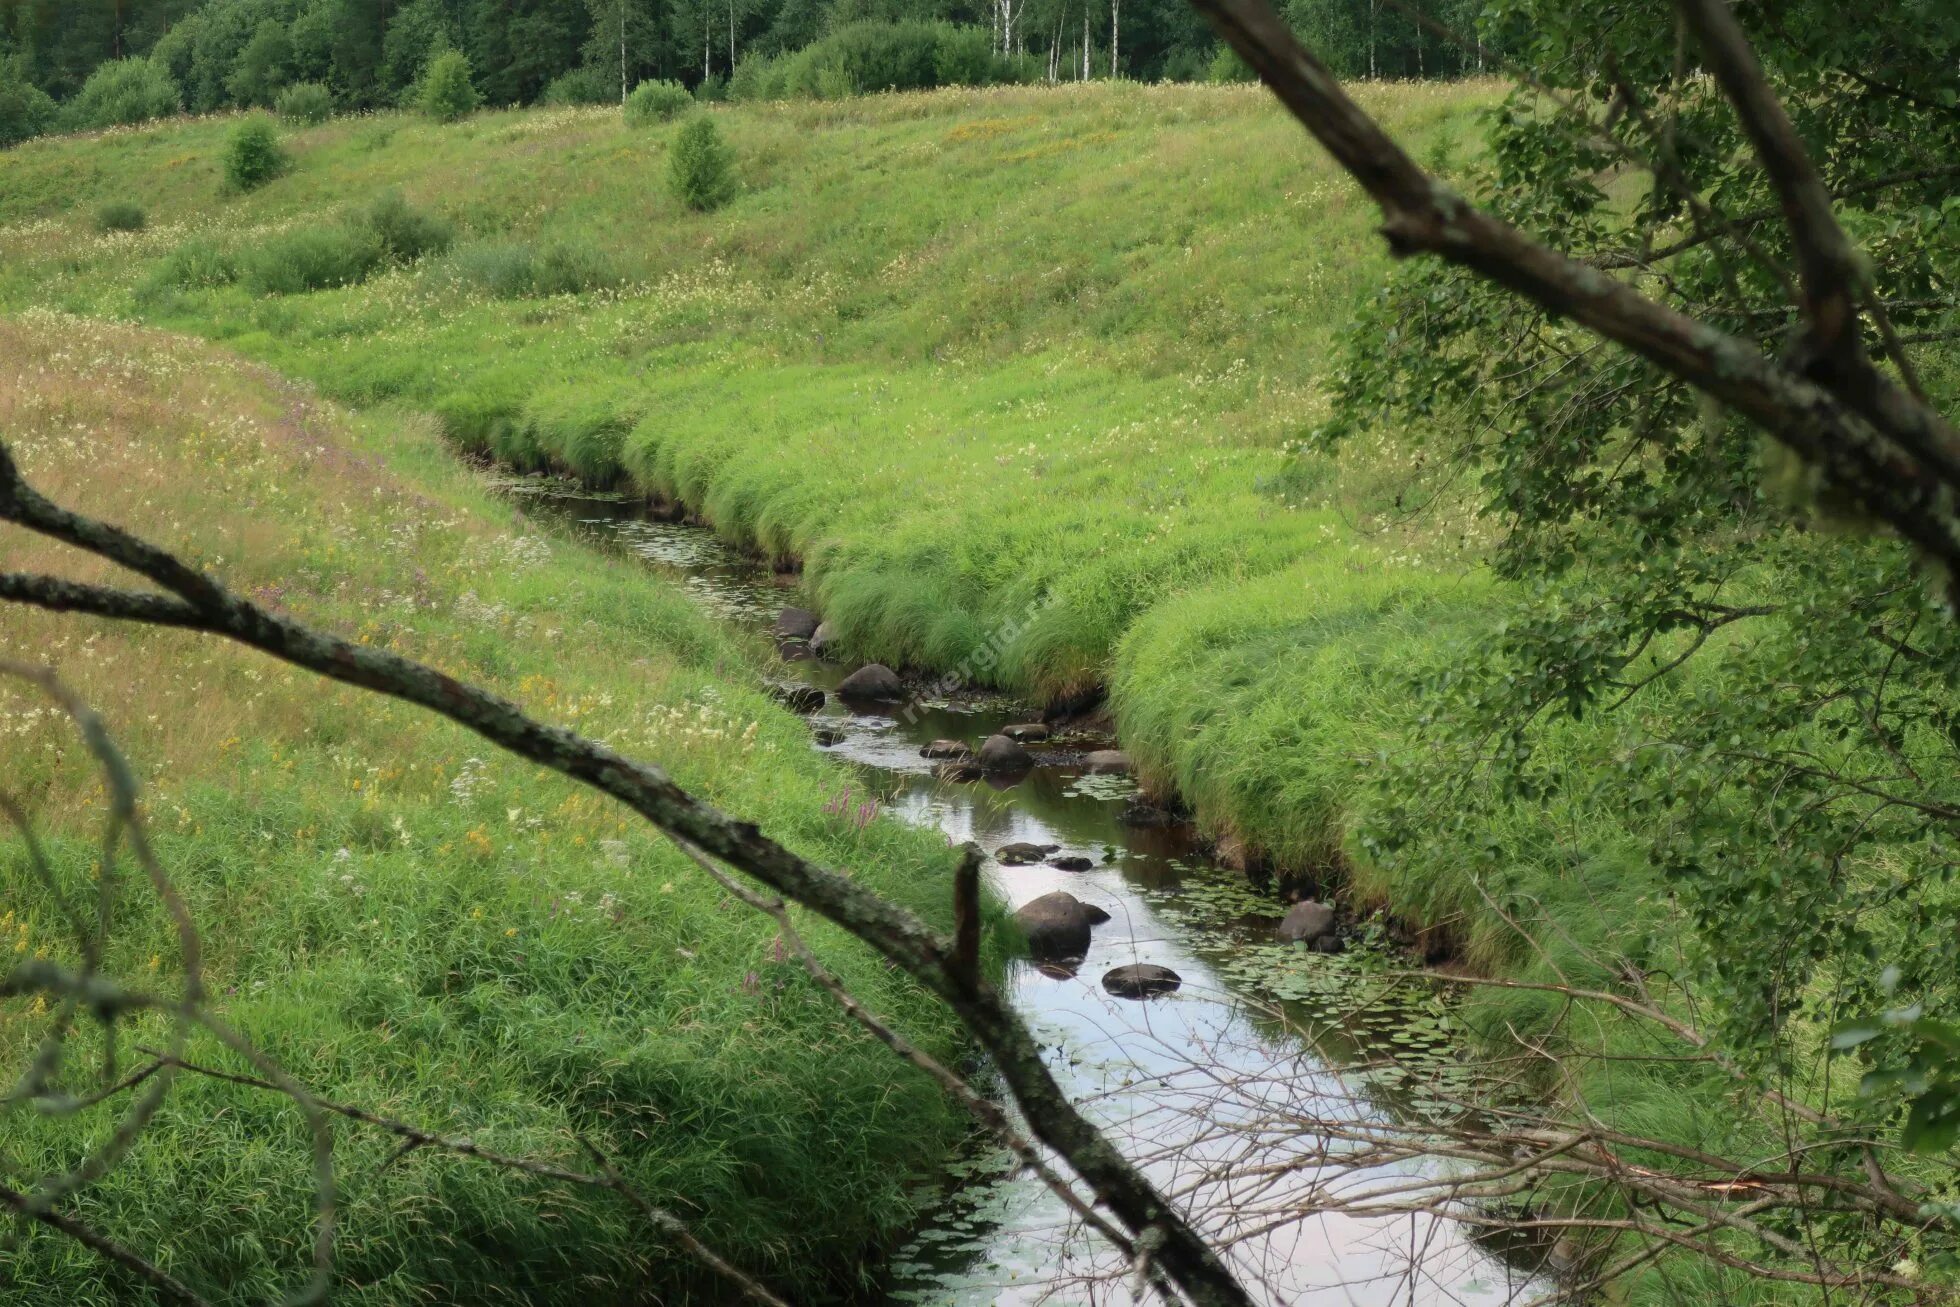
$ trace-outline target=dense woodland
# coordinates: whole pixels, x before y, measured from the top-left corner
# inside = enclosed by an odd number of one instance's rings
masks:
[[[86,0],[0,0],[0,144],[6,143],[8,104],[36,91],[70,107],[69,126],[105,126],[102,112],[74,107],[91,79],[136,78],[119,60],[147,59],[170,80],[147,98],[144,117],[173,95],[192,113],[271,103],[282,88],[296,82],[325,83],[346,109],[397,105],[436,52],[457,48],[470,58],[479,92],[493,105],[618,100],[622,88],[650,78],[673,78],[713,96],[741,63],[789,55],[840,31],[857,30],[859,43],[890,41],[890,29],[932,22],[987,33],[994,53],[1010,58],[969,68],[926,64],[929,83],[1121,76],[1146,80],[1249,79],[1182,0],[801,0],[236,0]],[[1345,75],[1393,78],[1452,75],[1483,65],[1487,51],[1423,29],[1406,10],[1375,0],[1292,0],[1287,16]],[[1474,32],[1479,0],[1439,0],[1425,7],[1452,32]],[[896,66],[864,70],[850,90],[904,89],[922,79]]]

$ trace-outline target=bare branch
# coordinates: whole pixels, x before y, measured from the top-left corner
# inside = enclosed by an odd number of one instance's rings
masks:
[[[1383,210],[1383,233],[1396,254],[1432,253],[1467,268],[1623,346],[1662,370],[1734,409],[1779,440],[1949,572],[1960,578],[1960,537],[1951,506],[1960,485],[1960,437],[1943,417],[1869,368],[1849,378],[1815,377],[1774,362],[1752,345],[1646,297],[1631,286],[1559,253],[1471,205],[1446,185],[1430,177],[1345,93],[1327,67],[1303,48],[1265,0],[1193,0],[1194,5]]]
[[[809,863],[753,826],[694,798],[654,765],[629,760],[606,745],[531,718],[510,701],[400,655],[343,639],[269,611],[130,532],[57,506],[26,484],[6,445],[0,442],[0,517],[123,566],[170,592],[183,607],[95,587],[77,587],[45,577],[7,576],[0,595],[48,608],[180,626],[215,633],[331,679],[420,705],[513,752],[620,800],[658,828],[741,870],[844,928],[945,1001],[991,1058],[1037,1138],[1064,1158],[1135,1239],[1148,1231],[1158,1243],[1153,1263],[1193,1301],[1204,1306],[1249,1304],[1247,1293],[1203,1237],[1067,1098],[1049,1071],[1030,1031],[999,992],[954,965],[955,944],[922,920],[834,871]]]

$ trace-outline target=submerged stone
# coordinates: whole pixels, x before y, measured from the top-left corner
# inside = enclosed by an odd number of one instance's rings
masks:
[[[1138,963],[1115,967],[1103,975],[1102,984],[1106,991],[1118,997],[1140,999],[1175,991],[1181,984],[1181,977],[1173,970],[1156,964]]]

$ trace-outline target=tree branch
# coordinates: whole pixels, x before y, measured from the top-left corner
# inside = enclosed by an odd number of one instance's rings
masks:
[[[0,441],[0,517],[128,568],[169,592],[177,602],[31,576],[7,575],[0,596],[45,607],[202,630],[240,643],[331,679],[414,703],[463,726],[504,749],[586,784],[626,804],[656,827],[723,861],[844,928],[945,1001],[993,1061],[1036,1137],[1065,1160],[1133,1236],[1157,1242],[1153,1263],[1197,1305],[1235,1307],[1250,1303],[1247,1293],[1202,1236],[1068,1099],[1047,1069],[1034,1036],[999,992],[955,966],[955,944],[914,915],[838,873],[809,862],[742,821],[689,795],[656,766],[630,760],[608,746],[531,718],[510,701],[400,655],[340,638],[266,610],[157,547],[119,528],[69,511],[47,500],[24,481],[7,445]]]
[[[1383,233],[1396,255],[1433,254],[1465,267],[1632,351],[1668,374],[1729,406],[1823,471],[1832,483],[1946,569],[1955,594],[1960,596],[1960,537],[1949,506],[1960,485],[1960,439],[1943,417],[1867,369],[1840,393],[1820,380],[1774,362],[1753,345],[1649,299],[1623,282],[1565,256],[1478,209],[1423,171],[1342,89],[1327,67],[1303,48],[1265,0],[1191,0],[1222,38],[1257,71],[1278,98],[1372,197],[1384,214]]]

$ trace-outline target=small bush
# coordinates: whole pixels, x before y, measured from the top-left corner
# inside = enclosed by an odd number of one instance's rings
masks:
[[[704,115],[692,119],[683,126],[676,137],[670,161],[670,190],[686,207],[703,212],[718,208],[732,198],[735,188],[732,156],[711,119]]]
[[[131,58],[101,64],[62,111],[61,122],[71,130],[97,130],[113,126],[137,124],[176,114],[181,108],[181,96],[177,85],[164,68],[149,59]]]
[[[103,205],[96,213],[95,220],[98,230],[105,232],[131,232],[143,230],[146,225],[146,214],[141,206],[130,202],[120,201]]]
[[[720,103],[728,99],[728,78],[720,74],[715,74],[705,78],[696,85],[693,94],[695,101],[702,104]]]
[[[351,225],[372,243],[384,261],[401,264],[412,263],[424,257],[447,252],[454,240],[453,228],[441,218],[410,206],[399,192],[389,190],[377,197],[367,209],[352,219]]]
[[[57,115],[56,103],[9,60],[0,60],[0,149],[4,149],[45,133],[54,125]]]
[[[232,284],[239,276],[238,262],[230,253],[206,239],[196,239],[180,245],[162,260],[147,283],[151,289],[171,289],[202,290]]]
[[[334,106],[332,95],[327,87],[317,82],[301,82],[287,87],[279,93],[275,105],[276,112],[281,120],[292,125],[315,125],[325,122],[331,117]]]
[[[290,159],[278,140],[274,127],[268,119],[255,116],[240,124],[233,132],[228,143],[224,162],[226,179],[238,191],[248,191],[263,185],[281,175],[289,167]]]
[[[474,112],[481,103],[481,96],[473,84],[471,66],[467,57],[459,51],[449,50],[436,56],[429,64],[416,97],[416,103],[423,113],[439,122],[454,122]]]
[[[593,106],[619,102],[619,76],[616,70],[610,74],[588,66],[582,66],[560,75],[547,86],[542,98],[544,104],[555,106]]]
[[[680,83],[668,79],[640,82],[627,99],[624,110],[626,120],[630,125],[643,126],[664,122],[693,107],[694,99]]]
[[[1221,45],[1207,67],[1206,80],[1215,84],[1247,83],[1257,80],[1256,72],[1229,46]]]
[[[272,239],[245,259],[242,271],[246,285],[261,295],[289,295],[358,284],[382,265],[385,256],[370,236],[351,226],[301,229]]]
[[[453,266],[461,279],[500,298],[512,299],[583,293],[619,284],[622,279],[603,254],[590,246],[557,244],[540,251],[527,244],[477,245],[459,251]]]

